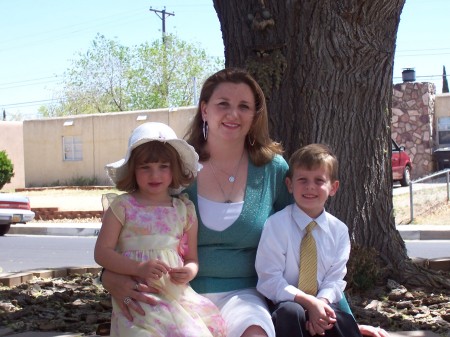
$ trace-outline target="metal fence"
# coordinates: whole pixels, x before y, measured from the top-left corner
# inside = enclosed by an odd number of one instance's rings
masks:
[[[417,184],[422,183],[426,181],[435,180],[443,178],[445,178],[446,188],[446,198],[447,204],[450,200],[450,169],[446,169],[435,173],[423,178],[418,179],[411,182],[409,187],[410,195],[410,221],[411,223],[414,219],[414,188]]]

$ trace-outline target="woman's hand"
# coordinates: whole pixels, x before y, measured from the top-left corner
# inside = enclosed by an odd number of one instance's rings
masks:
[[[358,325],[360,332],[363,336],[382,337],[389,337],[389,334],[385,330],[378,327],[377,328],[372,326],[366,325]]]
[[[139,283],[129,276],[115,273],[105,269],[102,276],[102,283],[105,288],[117,302],[121,310],[128,320],[132,321],[133,319],[130,309],[141,315],[145,314],[139,303],[140,302],[146,303],[150,305],[157,305],[157,300],[147,294],[149,293],[158,293],[158,290],[143,283]]]

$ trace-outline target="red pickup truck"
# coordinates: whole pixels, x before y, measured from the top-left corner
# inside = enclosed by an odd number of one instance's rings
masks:
[[[393,182],[400,182],[401,186],[408,186],[411,181],[411,176],[412,164],[411,159],[405,151],[405,146],[400,146],[392,139],[392,153],[391,162],[392,168]]]

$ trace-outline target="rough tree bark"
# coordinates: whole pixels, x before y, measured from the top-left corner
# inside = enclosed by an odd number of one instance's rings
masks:
[[[375,248],[390,271],[392,277],[401,282],[413,285],[429,285],[450,287],[450,281],[436,273],[431,273],[413,264],[407,255],[404,242],[395,226],[393,213],[390,153],[391,149],[390,134],[392,76],[396,37],[401,13],[405,0],[325,0],[321,1],[303,0],[212,0],[221,24],[225,50],[226,65],[246,68],[258,79],[268,99],[270,126],[273,138],[283,143],[287,157],[297,148],[308,143],[321,142],[329,144],[335,151],[340,161],[340,190],[327,206],[330,211],[347,223],[353,243],[360,246]]]

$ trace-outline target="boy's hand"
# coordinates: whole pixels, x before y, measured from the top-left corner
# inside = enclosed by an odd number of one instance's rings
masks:
[[[305,308],[308,312],[309,319],[306,324],[306,328],[312,336],[317,335],[324,335],[326,330],[331,329],[336,321],[336,316],[334,310],[324,301],[311,296]]]

